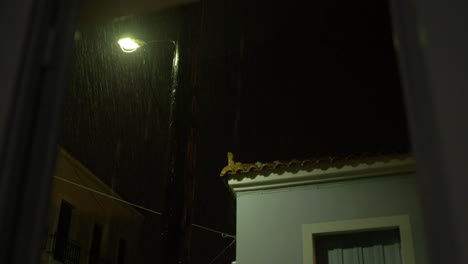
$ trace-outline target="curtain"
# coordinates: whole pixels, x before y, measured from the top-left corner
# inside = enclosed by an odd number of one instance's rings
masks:
[[[400,246],[399,242],[394,244],[386,245],[377,245],[366,247],[341,248],[337,248],[328,250],[328,264],[402,264]]]
[[[316,252],[315,250],[316,259],[318,264],[402,264],[399,229],[392,229],[390,230],[358,231],[359,232],[327,234],[314,237]]]

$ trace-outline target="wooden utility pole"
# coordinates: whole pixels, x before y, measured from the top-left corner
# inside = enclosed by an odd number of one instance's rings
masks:
[[[178,36],[175,46],[172,77],[173,81],[171,90],[168,147],[168,172],[165,187],[165,207],[163,217],[163,229],[162,233],[163,243],[163,263],[168,264],[190,263],[190,250],[192,219],[192,208],[194,193],[194,181],[196,173],[196,160],[198,133],[195,125],[196,103],[196,87],[193,68],[195,64],[194,47],[198,40],[197,28],[199,15],[197,4],[181,8]]]

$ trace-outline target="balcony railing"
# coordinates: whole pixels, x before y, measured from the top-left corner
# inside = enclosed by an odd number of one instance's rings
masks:
[[[65,244],[63,248],[63,252],[56,252],[57,249],[56,244],[57,240],[57,236],[55,235],[50,235],[49,238],[51,241],[49,250],[46,252],[55,257],[54,258],[60,254],[61,258],[62,259],[56,259],[56,260],[65,264],[80,264],[80,260],[81,248],[77,242],[70,240],[65,241]]]

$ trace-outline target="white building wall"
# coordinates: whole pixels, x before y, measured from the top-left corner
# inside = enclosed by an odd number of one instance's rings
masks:
[[[416,264],[426,264],[420,213],[415,181],[412,175],[407,175],[372,178],[279,189],[237,193],[237,264],[298,264],[303,263],[302,240],[302,224],[308,224],[324,222],[408,214],[410,218],[415,250]]]

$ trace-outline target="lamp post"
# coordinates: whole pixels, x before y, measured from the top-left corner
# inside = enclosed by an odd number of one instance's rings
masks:
[[[198,136],[198,132],[193,126],[194,113],[192,105],[195,98],[190,76],[191,71],[190,60],[191,55],[186,46],[182,53],[182,63],[179,62],[180,46],[179,41],[169,40],[154,40],[144,41],[127,37],[119,39],[118,43],[122,51],[126,53],[131,53],[151,43],[173,43],[174,51],[171,77],[172,79],[170,101],[167,153],[168,172],[165,179],[165,200],[163,214],[162,232],[163,250],[162,263],[171,264],[190,263],[189,251],[190,253],[191,230],[192,224],[191,220],[194,189],[196,144]]]

